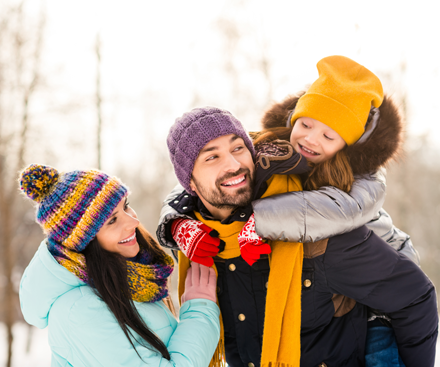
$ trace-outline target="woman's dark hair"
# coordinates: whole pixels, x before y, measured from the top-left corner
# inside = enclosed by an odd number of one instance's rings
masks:
[[[151,331],[140,316],[131,298],[127,277],[126,259],[120,255],[103,249],[95,237],[88,245],[83,252],[85,256],[90,285],[94,288],[97,294],[106,304],[115,317],[122,330],[140,358],[142,359],[135,347],[133,341],[134,337],[131,330],[139,334],[146,343],[141,343],[144,347],[149,348],[153,347],[168,360],[172,359],[165,345],[160,338]],[[140,226],[136,229],[136,238],[138,243],[141,248],[145,248],[152,256],[153,263],[162,259],[166,256],[165,252],[158,246],[147,230]]]
[[[309,163],[312,169],[307,178],[303,184],[305,190],[316,190],[323,186],[333,186],[338,188],[343,191],[348,193],[351,189],[354,179],[353,172],[344,148],[336,153],[332,158],[323,162],[317,164]],[[271,141],[278,139],[290,141],[290,137],[293,127],[276,127],[260,131],[254,141],[254,145],[266,141]]]

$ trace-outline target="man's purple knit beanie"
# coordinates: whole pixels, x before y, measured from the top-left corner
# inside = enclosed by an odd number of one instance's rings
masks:
[[[191,177],[195,162],[201,149],[212,140],[225,135],[234,134],[241,137],[254,158],[255,153],[252,141],[240,122],[229,112],[215,107],[206,107],[202,108],[196,108],[176,119],[175,123],[170,129],[167,139],[167,143],[170,155],[171,161],[174,167],[175,173],[180,183],[190,195],[196,196],[195,192],[191,190],[190,185]]]

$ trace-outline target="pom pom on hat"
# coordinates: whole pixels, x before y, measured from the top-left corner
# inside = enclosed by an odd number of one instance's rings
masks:
[[[81,252],[95,236],[121,200],[128,194],[128,188],[116,177],[109,176],[104,172],[96,170],[61,172],[49,166],[33,164],[22,171],[19,181],[20,189],[30,198],[38,203],[36,210],[36,220],[41,226],[48,238],[49,250],[54,256],[59,256],[59,253],[67,249],[76,252]]]
[[[55,168],[48,166],[36,164],[32,164],[22,171],[20,175],[19,181],[20,189],[30,198],[38,203],[49,193],[54,184],[58,181],[59,173]]]

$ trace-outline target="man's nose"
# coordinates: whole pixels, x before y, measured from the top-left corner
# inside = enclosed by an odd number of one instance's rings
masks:
[[[227,159],[225,163],[225,171],[230,171],[234,172],[238,170],[241,166],[240,162],[231,154],[229,154]]]

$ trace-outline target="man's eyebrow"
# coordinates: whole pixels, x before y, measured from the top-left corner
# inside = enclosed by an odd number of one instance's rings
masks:
[[[210,147],[201,149],[200,154],[207,152],[214,151],[219,149],[219,146],[212,146]],[[230,144],[231,143],[240,138],[239,136],[235,135],[233,135],[230,140]]]

